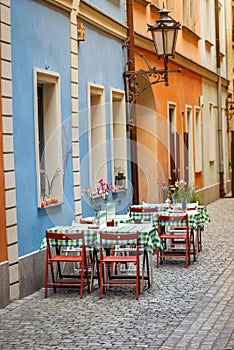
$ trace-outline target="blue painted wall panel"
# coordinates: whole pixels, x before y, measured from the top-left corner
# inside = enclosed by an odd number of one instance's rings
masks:
[[[60,73],[62,120],[66,120],[71,117],[70,64],[70,29],[69,14],[60,10],[41,1],[27,0],[11,1],[12,47],[12,64],[13,98],[14,144],[14,149],[16,180],[17,214],[19,249],[19,256],[27,254],[40,248],[40,244],[46,228],[59,223],[70,224],[73,218],[74,212],[73,207],[74,203],[73,194],[72,169],[71,153],[69,153],[64,179],[65,204],[61,207],[42,210],[37,208],[37,196],[36,173],[34,127],[34,102],[33,71],[34,67],[45,69],[45,65],[49,64],[49,70]],[[71,150],[71,144],[64,144],[64,151]]]
[[[86,4],[87,3],[96,8],[110,17],[123,24],[125,24],[125,1],[127,0],[86,0]]]
[[[79,47],[79,57],[78,61],[79,65],[79,119],[80,141],[81,176],[81,187],[84,188],[89,186],[89,171],[87,159],[89,153],[88,134],[87,132],[88,128],[88,83],[91,83],[103,86],[105,91],[105,100],[107,148],[107,159],[111,160],[111,146],[109,142],[110,138],[110,88],[118,89],[124,91],[123,71],[126,60],[125,52],[122,48],[122,43],[121,41],[98,29],[89,24],[83,23],[86,31],[86,38],[85,42],[80,42]],[[126,193],[118,193],[118,199],[121,199],[121,206],[116,209],[120,212],[126,212],[126,207],[129,205]],[[93,213],[89,209],[87,203],[83,203],[82,212],[83,216],[91,215]],[[112,181],[112,164],[110,160],[107,167],[108,173],[108,181]]]

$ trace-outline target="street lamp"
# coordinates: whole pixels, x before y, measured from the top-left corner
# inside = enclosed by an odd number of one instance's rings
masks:
[[[156,51],[159,58],[162,56],[165,57],[171,56],[174,57],[176,42],[177,38],[177,34],[181,24],[179,22],[175,22],[173,19],[168,16],[169,11],[165,8],[159,11],[160,15],[160,18],[156,20],[154,26],[148,25],[148,30],[151,32]]]
[[[148,25],[148,29],[151,33],[154,44],[158,58],[163,57],[164,61],[164,68],[160,69],[156,69],[156,67],[151,67],[149,63],[144,54],[138,51],[133,47],[129,47],[126,42],[124,46],[129,50],[132,50],[142,58],[145,62],[147,66],[147,70],[141,69],[137,71],[132,69],[134,57],[128,60],[125,65],[124,74],[126,93],[127,102],[133,104],[138,96],[145,90],[151,86],[157,83],[161,82],[165,82],[165,85],[168,86],[168,72],[181,72],[181,69],[173,70],[168,70],[168,57],[170,56],[174,57],[178,30],[180,30],[181,23],[177,22],[168,16],[169,10],[164,8],[159,11],[160,17],[156,21],[154,25]],[[144,83],[139,84],[137,81],[137,77],[143,77]],[[149,81],[150,76],[153,80]]]
[[[148,25],[148,29],[151,33],[155,48],[159,59],[162,55],[164,62],[164,68],[160,69],[156,69],[156,67],[151,67],[145,56],[140,52],[135,49],[134,40],[133,12],[132,1],[127,1],[128,34],[128,39],[123,46],[128,49],[128,59],[125,65],[123,75],[124,80],[127,106],[127,127],[130,132],[131,146],[131,163],[132,181],[134,185],[133,200],[133,204],[137,204],[139,199],[138,188],[137,150],[136,146],[137,138],[137,133],[135,124],[136,118],[136,112],[134,107],[137,97],[144,91],[154,84],[161,82],[165,82],[165,85],[168,86],[168,72],[181,72],[181,69],[173,70],[168,70],[168,57],[170,56],[174,57],[177,35],[181,25],[168,16],[169,11],[163,5],[163,9],[159,11],[160,17],[153,26]],[[135,70],[135,58],[134,53],[140,56],[144,61],[148,69]]]

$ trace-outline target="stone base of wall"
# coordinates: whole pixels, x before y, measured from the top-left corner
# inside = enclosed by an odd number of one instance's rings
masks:
[[[45,273],[45,250],[37,252],[19,259],[19,264],[20,286],[20,298],[24,297],[33,293],[43,287],[44,287]]]
[[[6,262],[0,264],[0,282],[1,280],[0,287],[0,308],[2,308],[9,304],[10,302],[9,283],[9,266],[8,262]]]
[[[196,191],[201,198],[205,205],[207,205],[210,203],[211,203],[220,198],[220,188],[219,184],[217,184],[215,185],[210,187],[204,188],[201,190]]]

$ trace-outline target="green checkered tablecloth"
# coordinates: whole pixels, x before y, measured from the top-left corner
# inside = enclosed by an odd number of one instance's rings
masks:
[[[139,212],[138,211],[136,212],[132,211],[131,214],[131,218],[134,220],[148,221],[152,221],[152,217],[154,217],[155,213],[156,212],[147,212],[149,211],[143,212],[145,211]],[[131,208],[141,209],[148,208],[146,209],[154,208],[158,205],[155,204],[153,205],[132,205]],[[166,210],[166,206],[164,209],[164,205],[163,205],[161,210]],[[129,211],[129,216],[130,214],[130,209]]]
[[[188,211],[188,220],[189,226],[196,230],[197,229],[199,228],[200,222],[200,217],[199,213],[189,213]],[[155,215],[153,219],[153,223],[156,227],[158,223],[158,217],[161,213],[161,215],[176,216],[176,215],[180,216],[184,213],[182,212],[177,212],[179,213],[174,212],[170,212],[166,211],[168,212],[161,212],[155,213]],[[185,225],[185,221],[178,222],[177,220],[176,224],[181,226]],[[166,223],[168,226],[168,224],[172,226],[174,225],[174,222],[172,221]],[[165,225],[164,221],[160,222],[160,225]]]
[[[117,227],[92,228],[92,225],[80,224],[75,224],[71,226],[58,226],[48,229],[49,232],[72,233],[83,231],[84,233],[86,246],[99,246],[100,242],[100,238],[99,231],[109,232],[127,233],[134,232],[138,231],[139,241],[139,245],[144,246],[149,252],[154,253],[156,247],[163,250],[162,244],[157,232],[156,227],[154,227],[150,224],[121,224]],[[75,247],[79,246],[79,242],[75,240],[69,242],[68,246],[65,241],[59,240],[51,240],[51,244],[55,246],[64,246]],[[41,249],[46,248],[46,238],[44,238],[41,244]],[[123,244],[129,244],[129,242],[123,242]],[[113,244],[116,242],[112,242]]]
[[[197,209],[199,215],[198,216],[197,221],[198,227],[200,230],[204,230],[204,225],[210,222],[210,218],[208,212],[207,213],[207,208],[203,205],[199,205]]]
[[[195,229],[205,230],[204,229],[204,225],[210,222],[209,213],[208,215],[207,208],[204,206],[198,206],[197,210],[189,210],[187,211],[189,218],[189,225]],[[157,208],[157,212],[132,212],[132,217],[134,220],[139,219],[142,221],[151,221],[153,225],[157,226],[157,219],[159,214],[162,214],[169,213],[169,209],[167,205],[165,204],[155,204],[154,207],[156,206]],[[149,208],[148,206],[140,205],[135,205],[131,207],[140,208]]]
[[[84,233],[85,242],[86,246],[92,246],[96,243],[99,231],[99,229],[97,228],[92,228],[92,225],[75,223],[76,224],[74,224],[70,226],[56,226],[46,230],[50,232],[67,233],[74,233],[78,232],[83,231]],[[59,246],[63,245],[64,246],[75,247],[79,246],[79,242],[77,242],[77,240],[64,241],[60,240],[52,240],[51,238],[51,244],[55,246]],[[44,249],[46,246],[46,238],[45,236],[41,244],[41,248],[39,249]]]
[[[120,225],[117,227],[110,227],[103,229],[103,231],[108,232],[129,233],[138,231],[139,243],[139,245],[146,247],[152,254],[156,248],[163,249],[163,247],[160,239],[157,232],[156,227],[152,226],[152,224],[122,224],[124,225]]]

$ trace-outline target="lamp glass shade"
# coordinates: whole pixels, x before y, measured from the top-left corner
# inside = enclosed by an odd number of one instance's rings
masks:
[[[157,54],[159,57],[162,56],[174,56],[176,42],[177,36],[177,30],[175,27],[167,28],[161,27],[163,28],[158,28],[155,30],[151,30],[152,36]]]
[[[180,24],[179,22],[175,22],[173,19],[168,16],[168,10],[164,8],[160,12],[159,10],[160,16],[160,17],[153,26],[149,25],[148,26],[148,30],[151,32],[156,51],[158,56],[174,56],[177,37],[178,30],[180,29]]]

